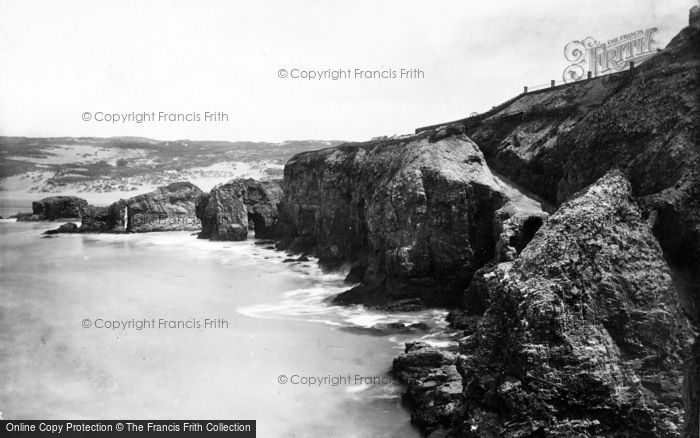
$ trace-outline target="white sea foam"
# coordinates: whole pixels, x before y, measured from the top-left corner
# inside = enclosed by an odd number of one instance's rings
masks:
[[[380,328],[392,323],[414,324],[421,322],[428,323],[431,328],[444,327],[445,310],[432,309],[413,312],[395,313],[369,309],[361,305],[333,305],[331,299],[350,287],[344,282],[344,272],[325,272],[318,266],[317,259],[311,257],[308,262],[283,263],[289,257],[282,252],[266,248],[262,245],[256,245],[254,238],[241,242],[199,240],[189,232],[155,232],[153,233],[76,235],[84,237],[87,242],[122,243],[126,242],[130,245],[167,248],[176,247],[194,260],[209,260],[221,265],[232,265],[241,266],[266,264],[277,273],[294,278],[311,279],[313,286],[285,291],[280,298],[272,302],[239,307],[236,312],[247,317],[262,319],[285,319],[318,323],[330,326],[367,329]],[[424,340],[438,346],[446,342],[428,337]],[[398,338],[391,342],[402,348],[406,338]]]
[[[429,322],[433,326],[442,326],[446,311],[433,309],[414,312],[390,313],[367,308],[361,305],[351,305],[345,306],[335,305],[330,302],[333,297],[349,288],[343,281],[343,275],[336,273],[324,273],[315,265],[301,265],[290,265],[290,269],[296,275],[312,276],[316,281],[316,285],[312,287],[292,290],[285,292],[280,300],[274,303],[260,304],[238,308],[237,312],[243,315],[254,318],[289,319],[321,323],[338,327],[353,327],[369,329],[384,326],[391,323],[397,323],[412,324],[420,322]]]
[[[349,386],[345,388],[345,392],[353,394],[356,393],[364,392],[365,391],[371,387],[372,386],[366,383],[362,383],[364,384]]]

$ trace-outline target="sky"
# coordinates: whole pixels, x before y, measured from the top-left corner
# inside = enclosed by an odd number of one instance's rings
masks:
[[[653,37],[661,48],[688,23],[688,11],[699,0],[603,0],[571,1],[360,0],[234,1],[228,0],[72,1],[0,0],[0,135],[43,137],[70,136],[136,136],[160,139],[283,141],[288,140],[365,140],[377,136],[411,133],[416,127],[458,119],[490,108],[520,93],[525,85],[534,86],[562,79],[562,70],[569,64],[563,57],[563,47],[570,41],[591,36],[601,41],[651,26],[659,29]],[[352,74],[337,80],[300,78],[306,71],[349,70]],[[382,71],[388,78],[355,77],[357,71]],[[420,70],[411,78],[400,78],[401,70]],[[152,118],[137,123],[139,113]]]

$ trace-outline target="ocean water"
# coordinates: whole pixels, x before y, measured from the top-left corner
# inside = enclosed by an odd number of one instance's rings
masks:
[[[314,262],[283,263],[285,254],[253,242],[212,242],[200,240],[186,232],[119,235],[60,235],[54,238],[42,238],[41,232],[59,225],[55,223],[21,223],[0,219],[0,410],[4,419],[257,419],[258,436],[339,437],[419,437],[400,398],[402,388],[388,376],[393,358],[402,352],[404,341],[411,339],[434,340],[432,333],[389,333],[371,328],[390,321],[425,322],[437,332],[444,318],[442,311],[389,314],[329,304],[329,298],[347,288],[340,273],[323,273]],[[106,328],[107,321],[124,321],[128,328]],[[155,327],[136,329],[138,321],[155,321]],[[178,328],[157,328],[161,320],[182,326]],[[203,327],[206,319],[214,321],[215,327]]]

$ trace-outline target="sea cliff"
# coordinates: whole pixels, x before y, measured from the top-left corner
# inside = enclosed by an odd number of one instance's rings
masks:
[[[463,135],[413,135],[399,138],[358,143],[296,155],[286,164],[280,220],[283,236],[282,247],[297,252],[310,252],[318,256],[321,264],[329,268],[351,266],[348,281],[359,285],[337,298],[342,302],[359,302],[376,305],[412,297],[430,305],[456,305],[474,272],[494,257],[502,225],[510,216],[546,218],[540,201],[530,198],[491,172],[481,152],[471,140]]]
[[[289,251],[314,253],[327,268],[347,267],[353,288],[337,297],[336,302],[384,305],[403,301],[456,308],[449,317],[458,343],[446,350],[412,342],[395,364],[394,373],[408,383],[406,395],[416,425],[435,436],[587,436],[697,436],[700,393],[697,332],[700,322],[700,169],[698,94],[700,31],[697,26],[683,29],[664,50],[633,70],[518,96],[485,114],[418,130],[415,135],[350,144],[294,156],[285,167],[280,215],[281,246]]]

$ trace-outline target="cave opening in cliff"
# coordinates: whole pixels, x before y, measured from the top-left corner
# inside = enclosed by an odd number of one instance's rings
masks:
[[[249,212],[248,217],[249,231],[253,231],[255,233],[255,237],[265,237],[266,226],[264,217],[258,213],[254,213]]]
[[[535,234],[543,224],[543,219],[539,217],[529,217],[524,223],[520,232],[511,238],[509,244],[515,248],[518,254],[522,251],[533,238]]]

